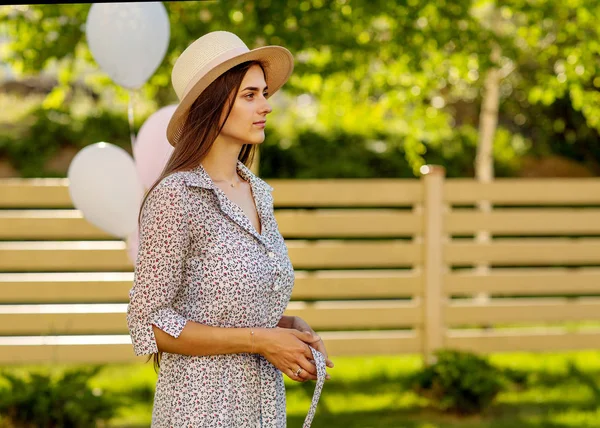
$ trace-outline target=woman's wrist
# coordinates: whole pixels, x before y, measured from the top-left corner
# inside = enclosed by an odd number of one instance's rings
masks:
[[[264,351],[267,345],[268,339],[268,329],[264,328],[252,328],[253,333],[254,344],[252,353],[262,355],[264,355]]]
[[[250,353],[255,353],[256,345],[256,329],[251,327],[247,330],[249,330],[250,340]]]

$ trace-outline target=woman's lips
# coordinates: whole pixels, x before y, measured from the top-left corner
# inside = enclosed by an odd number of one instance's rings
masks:
[[[265,127],[266,123],[265,121],[259,121],[261,122],[257,122],[253,123],[253,125],[258,127],[262,129]]]

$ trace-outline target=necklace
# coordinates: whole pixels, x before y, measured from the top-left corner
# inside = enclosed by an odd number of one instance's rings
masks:
[[[238,185],[241,181],[240,182],[239,177],[238,175],[238,179],[233,182],[230,183],[228,180],[212,180],[217,183],[221,183],[225,182],[229,184],[230,187],[235,188],[237,183]]]

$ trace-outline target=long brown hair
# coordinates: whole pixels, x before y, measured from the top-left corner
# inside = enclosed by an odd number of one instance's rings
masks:
[[[258,61],[248,61],[233,67],[219,77],[205,89],[192,105],[184,123],[181,136],[161,174],[146,193],[141,205],[138,217],[138,223],[140,223],[144,205],[150,192],[166,177],[176,172],[190,170],[199,166],[210,150],[228,118],[230,114],[242,81],[249,68],[254,65],[259,65],[264,70],[263,64]],[[244,144],[237,159],[249,167],[252,163],[255,153],[255,144]],[[159,369],[162,352],[158,352],[149,357],[148,361],[153,358],[155,370]],[[220,119],[225,109],[228,110],[221,124]]]

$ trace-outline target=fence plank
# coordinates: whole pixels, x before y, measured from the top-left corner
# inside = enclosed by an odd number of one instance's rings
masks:
[[[537,323],[593,320],[597,319],[600,312],[600,298],[580,298],[576,299],[552,298],[527,298],[523,299],[496,299],[484,304],[479,304],[478,302],[462,301],[452,302],[445,307],[445,319],[448,326],[481,324],[510,323]]]
[[[422,287],[422,278],[419,273],[411,270],[404,271],[400,270],[337,270],[333,271],[317,271],[313,272],[297,271],[295,283],[291,299],[359,299],[411,297],[421,293]]]
[[[514,269],[504,268],[502,269],[493,269],[489,275],[480,275],[471,271],[459,271],[446,274],[444,280],[445,292],[449,294],[474,294],[480,292],[495,294],[522,295],[583,294],[600,294],[600,268],[532,268]]]
[[[98,239],[110,240],[115,238],[88,222],[79,210],[0,210],[0,240],[66,240],[77,239],[81,240]]]
[[[292,180],[275,179],[267,181],[274,187],[275,206],[281,207],[358,206],[409,206],[422,200],[420,184],[418,180],[408,179],[370,179]],[[444,201],[453,204],[472,204],[479,200],[488,200],[496,204],[520,204],[524,205],[545,204],[563,205],[570,204],[600,204],[600,183],[596,178],[572,179],[498,179],[490,183],[478,183],[471,179],[454,178],[446,180]],[[3,188],[3,197],[0,201],[0,208],[73,208],[68,191],[68,179],[3,179],[0,184]]]
[[[485,230],[492,234],[510,234],[529,235],[544,234],[548,235],[571,234],[600,234],[600,209],[540,209],[497,209],[488,213],[484,213],[473,210],[455,210],[445,216],[445,232],[452,234],[466,234],[475,233],[479,230]]]
[[[275,188],[273,194],[276,207],[325,207],[342,206],[355,207],[374,206],[381,207],[410,206],[422,199],[419,181],[414,179],[312,179],[294,180],[275,179],[267,181]]]
[[[0,185],[2,189],[2,198],[0,198],[0,208],[72,208],[73,206],[68,190],[68,179],[55,179],[51,178],[29,179],[10,178],[0,180]]]
[[[469,240],[454,240],[444,246],[445,262],[451,264],[466,265],[484,262],[500,265],[525,265],[548,264],[595,264],[600,263],[600,239],[596,238],[560,239],[561,238],[535,239],[505,239],[493,241],[489,243],[475,243]]]
[[[64,271],[72,272],[79,271],[131,271],[133,267],[126,252],[126,244],[121,241],[103,241],[51,242],[35,241],[37,242],[0,242],[0,271],[7,272],[26,272],[45,271],[49,272]]]
[[[479,183],[471,179],[456,178],[447,180],[445,184],[445,202],[452,204],[473,204],[480,200],[489,200],[492,204],[539,205],[600,204],[600,180],[593,178],[545,179],[517,179],[501,178],[489,183]]]
[[[81,363],[132,363],[145,361],[145,357],[135,357],[128,334],[114,336],[67,336],[25,337],[0,337],[0,364]],[[320,332],[320,335],[327,344],[328,353],[331,357],[347,355],[389,355],[418,352],[420,348],[420,339],[416,333],[407,331],[358,332]]]
[[[274,213],[282,235],[287,238],[351,237],[369,238],[374,237],[385,237],[410,236],[421,232],[422,220],[419,216],[410,211],[385,209],[370,210],[372,209],[352,210],[312,210],[308,211],[294,210],[278,210]]]
[[[600,330],[592,330],[580,332],[569,332],[559,328],[516,329],[501,331],[463,330],[451,330],[446,337],[446,346],[453,349],[467,350],[481,354],[496,352],[512,352],[521,351],[528,352],[597,349],[600,338]]]
[[[414,265],[420,263],[422,258],[420,245],[409,241],[292,241],[287,242],[290,258],[294,266],[299,269],[325,269],[358,268],[389,268]]]
[[[128,298],[128,293],[133,281],[133,272],[107,272],[45,273],[0,273],[0,303],[109,303],[126,302]]]
[[[421,218],[408,210],[376,210],[364,209],[362,210],[276,210],[275,215],[281,234],[287,238],[354,237],[368,238],[373,237],[387,237],[410,236],[421,231]],[[114,239],[108,234],[88,222],[78,210],[0,210],[0,240],[61,240]]]
[[[133,267],[125,250],[125,243],[121,241],[103,241],[53,242],[37,241],[33,242],[0,242],[0,271],[8,272],[63,271],[131,271]],[[287,241],[291,261],[297,269],[372,268],[386,268],[410,266],[419,262],[421,257],[420,245],[407,241]]]
[[[12,308],[0,308],[0,335],[6,336],[33,335],[45,336],[49,335],[106,334],[128,334],[125,312],[101,313],[90,312],[78,313],[41,313],[31,312],[21,313],[9,312]]]
[[[322,179],[304,180],[282,179],[268,179],[269,184],[275,188],[273,194],[276,207],[287,207],[378,206],[409,206],[420,200],[421,194],[419,181],[415,179]],[[68,179],[3,179],[0,183],[3,189],[3,197],[0,201],[0,208],[69,208],[73,207],[68,191]]]
[[[45,273],[0,273],[0,303],[116,303],[128,301],[128,292],[132,285],[133,272],[107,272]],[[292,300],[352,299],[401,298],[411,297],[419,293],[421,280],[419,274],[411,271],[391,270],[346,270],[342,271],[297,271],[292,297]]]
[[[11,336],[24,335],[124,334],[128,333],[126,321],[126,304],[59,304],[55,305],[0,305],[0,335],[7,335]],[[413,302],[383,301],[372,301],[350,302],[340,301],[336,302],[318,302],[312,303],[290,302],[285,314],[299,316],[308,322],[316,330],[340,329],[363,329],[400,328],[411,326],[420,322],[421,317],[419,305]]]
[[[80,363],[140,363],[145,361],[146,357],[135,357],[132,346],[128,335],[120,335],[118,336],[72,336],[20,337],[0,337],[0,364],[57,364]]]
[[[434,352],[443,346],[444,325],[442,305],[443,297],[443,265],[442,261],[443,255],[442,233],[443,229],[443,199],[445,170],[443,168],[427,166],[427,173],[423,176],[424,210],[424,238],[423,289],[423,319],[427,321],[423,325],[423,354],[428,362],[433,362]]]
[[[327,351],[330,356],[361,355],[392,355],[421,352],[421,340],[418,334],[413,331],[371,331],[369,332],[320,332],[319,334],[327,345]]]
[[[286,314],[300,317],[305,320],[315,329],[323,330],[344,329],[381,329],[400,328],[420,324],[422,318],[420,305],[416,302],[380,301],[360,301],[356,302],[339,301],[335,302],[319,302],[311,303],[291,302],[286,309]]]

